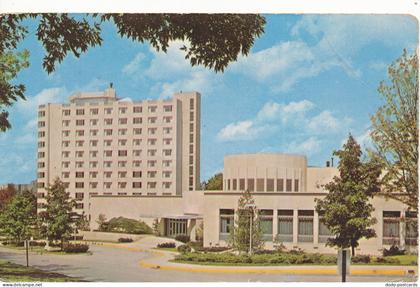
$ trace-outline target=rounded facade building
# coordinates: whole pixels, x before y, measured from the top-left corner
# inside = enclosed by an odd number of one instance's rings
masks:
[[[248,190],[254,192],[306,192],[306,177],[307,161],[306,157],[301,155],[279,154],[272,154],[262,153],[260,154],[252,154],[232,155],[224,157],[223,188],[224,191],[243,191]]]

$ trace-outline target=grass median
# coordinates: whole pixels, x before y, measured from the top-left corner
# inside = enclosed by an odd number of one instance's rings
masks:
[[[50,272],[45,271],[31,267],[27,267],[0,259],[0,279],[10,282],[87,282],[79,278],[71,277],[62,274]]]

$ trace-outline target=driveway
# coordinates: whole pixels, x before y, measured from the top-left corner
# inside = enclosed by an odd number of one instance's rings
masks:
[[[339,282],[341,277],[333,275],[299,275],[277,274],[239,273],[208,273],[186,272],[174,270],[165,270],[146,268],[141,266],[140,262],[147,261],[152,259],[157,256],[150,252],[143,252],[156,246],[156,241],[168,241],[167,239],[147,237],[136,242],[129,244],[118,244],[118,248],[111,244],[97,245],[91,245],[90,248],[92,255],[60,255],[42,254],[31,253],[29,258],[31,266],[44,270],[61,273],[69,276],[80,277],[87,281],[112,282],[176,282],[195,281],[208,282],[215,281],[232,282],[247,281],[256,282],[260,281],[271,282]],[[375,281],[379,282],[410,281],[416,280],[414,278],[389,276],[349,276],[348,281]],[[25,264],[25,252],[0,247],[0,258],[21,264]]]

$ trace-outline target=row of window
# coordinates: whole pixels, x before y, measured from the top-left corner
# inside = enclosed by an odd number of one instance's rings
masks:
[[[118,150],[116,154],[120,157],[125,157],[129,154],[127,150]],[[157,154],[157,149],[148,149],[147,151],[147,155],[150,156],[156,156]],[[162,152],[162,156],[171,156],[172,154],[172,150],[170,149],[163,149]],[[113,154],[113,150],[104,150],[103,153],[104,157],[112,157]],[[76,158],[80,158],[84,157],[85,153],[84,151],[75,151],[75,156]],[[97,157],[99,152],[97,151],[89,151],[89,157],[93,158]],[[132,150],[132,155],[135,156],[141,156],[142,152],[142,150]],[[62,157],[65,158],[69,158],[71,153],[70,151],[63,151],[62,153]]]
[[[128,167],[127,163],[129,162],[127,161],[118,161],[118,163],[111,161],[104,161],[103,163],[103,167],[106,168],[112,168],[114,164],[114,163],[118,165],[118,167]],[[147,163],[147,167],[157,167],[159,161],[155,160],[147,160],[146,165]],[[89,168],[98,168],[99,166],[99,162],[97,161],[90,161],[87,163]],[[162,160],[162,167],[171,167],[174,161],[170,160]],[[131,162],[131,166],[134,167],[142,167],[142,161],[140,160],[135,160]],[[85,162],[83,161],[76,161],[75,163],[75,167],[78,168],[84,168],[85,166]],[[62,161],[62,168],[70,168],[71,161]],[[45,163],[41,161],[40,160],[38,167],[45,167]]]
[[[148,138],[147,141],[147,145],[148,145],[152,146],[157,144],[158,140],[159,139],[153,138]],[[77,147],[81,147],[85,146],[85,140],[77,140],[75,141],[74,142],[74,146]],[[174,139],[170,138],[163,138],[162,141],[163,145],[171,145]],[[117,142],[119,147],[120,146],[127,146],[127,145],[129,141],[126,139],[119,139]],[[142,144],[142,139],[133,139],[132,141],[132,145],[134,146],[138,146]],[[92,147],[97,147],[99,142],[99,140],[90,140],[89,142],[89,146]],[[63,141],[62,142],[62,147],[70,147],[70,146],[72,142],[69,140],[65,140]],[[112,140],[104,140],[103,142],[103,146],[111,146],[113,142]],[[43,147],[45,146],[45,142],[41,141],[39,141],[39,147]]]
[[[273,235],[273,210],[265,209],[261,209],[259,213],[261,231],[265,240],[272,240],[276,238],[282,242],[293,242],[293,210],[278,210],[277,223],[277,234]],[[387,245],[396,244],[400,244],[400,211],[383,211],[383,244]],[[313,242],[314,230],[314,210],[298,210],[298,225],[297,236],[298,242]],[[219,209],[219,235],[221,240],[226,240],[233,231],[234,219],[234,209]],[[405,217],[405,243],[408,245],[418,245],[417,239],[418,235],[417,226],[417,213],[407,211]],[[322,215],[319,215],[318,234],[318,243],[327,243],[327,239],[332,236],[331,232],[322,221]]]
[[[98,188],[98,182],[89,182],[89,186],[85,186],[85,182],[75,182],[74,188],[78,189],[82,189],[86,187],[87,188],[94,189]],[[157,182],[153,181],[148,181],[145,186],[149,189],[156,189],[157,187]],[[139,182],[132,182],[132,188],[136,189],[140,189],[143,188],[142,181],[137,181]],[[116,182],[117,186],[116,187],[120,189],[124,189],[127,188],[127,182]],[[109,189],[113,188],[113,182],[103,182],[103,188],[105,189]],[[165,189],[170,189],[172,185],[172,182],[162,182],[162,188]],[[39,188],[43,188],[45,187],[45,183],[41,182],[38,182],[38,186]],[[70,187],[70,183],[68,182],[64,182],[64,186],[68,188]]]
[[[135,113],[142,113],[143,111],[143,107],[141,106],[133,106],[132,108],[132,112]],[[149,113],[156,113],[158,110],[158,106],[152,105],[154,106],[148,106],[147,109]],[[162,112],[172,112],[174,106],[170,105],[164,105],[162,110],[164,111]],[[92,115],[98,115],[100,109],[98,108],[90,108],[89,110],[89,114]],[[103,108],[103,113],[106,114],[112,114],[113,112],[113,108],[111,107],[107,107]],[[128,111],[128,107],[119,107],[118,109],[118,113],[121,114],[126,114]],[[75,114],[78,115],[85,115],[85,109],[81,108],[79,108],[75,110]],[[62,112],[63,116],[70,116],[71,114],[71,109],[63,109]],[[38,114],[39,118],[45,116],[45,112],[41,111]]]
[[[148,117],[147,119],[147,123],[151,124],[155,124],[159,122],[157,117]],[[162,119],[162,123],[171,123],[174,117],[170,116],[164,116]],[[142,118],[140,117],[136,117],[132,118],[132,123],[135,124],[142,124],[143,122]],[[119,118],[118,120],[118,124],[120,125],[124,125],[128,124],[128,118]],[[83,119],[78,119],[74,122],[76,126],[84,126],[85,124],[85,120]],[[89,121],[89,125],[92,126],[97,126],[99,122],[99,119],[90,119]],[[113,120],[112,118],[107,118],[103,120],[104,125],[112,125],[114,121]],[[71,120],[63,120],[62,123],[62,127],[66,127],[70,126],[71,122]],[[43,121],[39,121],[38,124],[39,127],[45,127],[45,122]]]
[[[162,127],[162,132],[164,135],[171,134],[172,130],[173,130],[172,127]],[[147,130],[147,134],[150,135],[157,135],[158,129],[159,128],[148,128]],[[119,136],[129,135],[128,134],[128,129],[123,128],[125,129],[118,129],[117,132]],[[106,136],[112,136],[113,134],[113,129],[104,129],[103,131],[103,135]],[[142,135],[142,128],[134,128],[132,129],[133,135]],[[76,130],[75,133],[76,136],[85,136],[86,133],[87,135],[87,131],[83,130]],[[93,130],[89,130],[89,135],[92,136],[98,136],[99,134],[99,130],[95,129]],[[62,132],[62,136],[64,137],[68,137],[72,134],[70,130],[63,130]],[[40,131],[38,134],[39,137],[43,137],[45,136],[45,132]]]
[[[226,190],[235,191],[242,191],[246,190],[251,191],[263,191],[272,192],[276,191],[280,192],[284,191],[289,192],[293,192],[291,191],[298,192],[299,190],[299,179],[287,179],[285,180],[281,178],[279,179],[266,178],[268,179],[260,178],[255,179],[253,178],[244,179],[246,178],[241,178],[239,179],[228,179],[224,180],[224,186]]]
[[[76,171],[74,174],[75,178],[85,178],[85,174],[87,178],[98,178],[99,173],[96,171],[86,172],[80,171]],[[118,178],[127,178],[128,172],[126,171],[119,171],[114,173],[117,174]],[[147,171],[147,178],[156,178],[158,173],[157,171]],[[133,171],[133,172],[129,174],[132,174],[132,178],[141,178],[142,176],[142,171]],[[172,171],[162,171],[161,174],[162,174],[162,178],[171,178],[172,174]],[[103,174],[104,178],[111,178],[113,173],[114,172],[108,171],[104,171]],[[70,172],[62,172],[62,178],[70,178]],[[38,178],[44,178],[46,173],[42,172],[38,172]]]

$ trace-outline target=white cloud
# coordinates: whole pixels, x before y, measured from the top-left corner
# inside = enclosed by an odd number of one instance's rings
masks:
[[[136,73],[140,71],[139,70],[141,63],[142,63],[146,56],[141,52],[139,52],[134,58],[131,62],[124,66],[122,71],[124,74],[131,75]]]
[[[371,131],[371,129],[366,129],[363,133],[355,137],[355,138],[357,142],[361,147],[363,149],[371,149],[373,148],[373,144],[372,139],[370,135]]]
[[[302,142],[297,142],[295,141],[289,144],[286,149],[286,152],[290,153],[307,155],[311,155],[316,153],[320,151],[322,142],[317,137],[311,136],[313,137],[310,137],[306,140]]]
[[[369,68],[374,70],[377,71],[384,71],[382,72],[386,71],[388,64],[383,61],[373,61],[369,62]]]
[[[352,121],[346,117],[340,119],[336,117],[329,111],[325,110],[315,115],[308,114],[316,105],[308,100],[303,100],[298,102],[291,102],[287,104],[272,102],[267,102],[258,112],[254,118],[231,123],[227,125],[218,132],[217,139],[220,141],[252,140],[257,138],[270,136],[281,129],[293,128],[296,134],[316,135],[327,134],[334,134],[346,129]]]
[[[249,120],[245,120],[247,121],[242,121],[234,123],[229,124],[222,129],[218,134],[218,139],[222,141],[230,141],[247,140],[251,140],[256,138],[264,129],[264,127],[256,126],[253,121]]]
[[[34,96],[27,96],[25,100],[21,100],[17,102],[16,107],[18,111],[24,115],[31,115],[36,114],[39,105],[43,104],[50,103],[60,102],[64,100],[67,95],[66,89],[63,87],[57,87],[45,89],[40,92]]]

